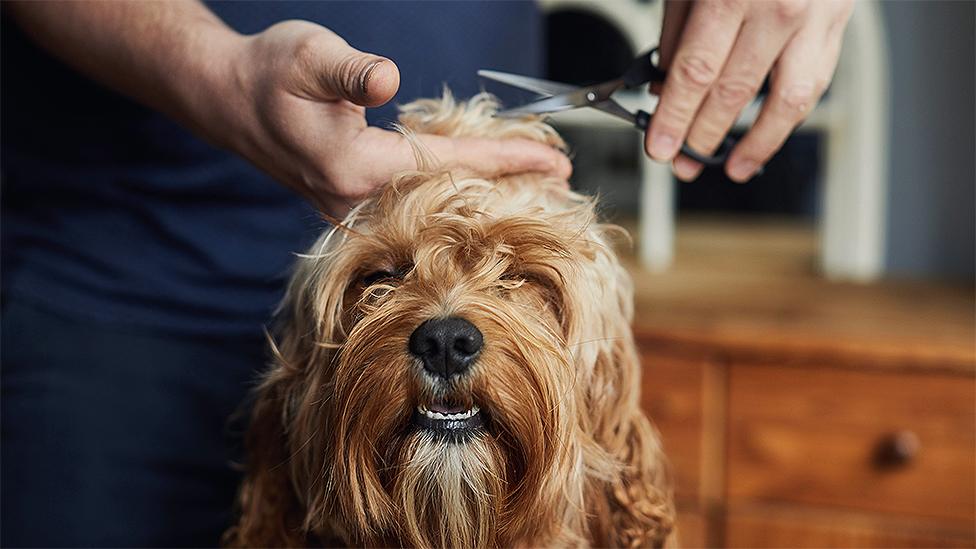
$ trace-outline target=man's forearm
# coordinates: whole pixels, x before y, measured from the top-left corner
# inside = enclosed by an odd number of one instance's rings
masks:
[[[210,134],[208,117],[214,116],[213,105],[226,92],[225,88],[234,81],[227,77],[232,53],[243,38],[227,26],[207,8],[196,0],[163,1],[109,2],[85,2],[57,1],[5,3],[4,8],[37,43],[87,76],[146,105],[166,113],[211,140],[217,137]]]

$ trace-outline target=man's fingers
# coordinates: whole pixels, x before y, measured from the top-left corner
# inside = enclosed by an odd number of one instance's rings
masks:
[[[704,167],[701,163],[694,160],[682,154],[678,154],[674,159],[672,163],[672,170],[676,177],[683,181],[691,181],[698,177]]]
[[[669,160],[675,156],[702,101],[719,75],[735,40],[742,22],[742,12],[733,4],[707,2],[695,4],[690,14],[663,88],[660,101],[645,140],[645,147],[649,156],[662,161]]]
[[[362,52],[352,47],[341,38],[331,33],[314,33],[299,41],[296,53],[298,71],[311,76],[311,94],[317,98],[326,100],[345,99],[359,106],[374,107],[388,102],[395,94],[399,86],[399,70],[392,60],[373,54]]]
[[[770,92],[766,98],[757,121],[732,152],[726,166],[727,175],[735,181],[743,182],[749,179],[782,145],[793,130],[812,110],[828,85],[839,50],[839,40],[829,45],[833,61],[825,66],[824,60],[824,30],[808,28],[797,34],[783,52],[774,72]]]
[[[691,10],[692,2],[671,0],[666,0],[665,2],[660,41],[658,47],[659,60],[658,67],[666,71],[670,66]],[[649,89],[652,94],[659,95],[663,86],[663,82],[651,82]]]
[[[771,25],[770,21],[756,17],[745,22],[721,75],[710,90],[691,127],[686,142],[695,151],[705,154],[712,154],[720,144],[745,106],[755,97],[763,81],[794,31],[786,25]],[[680,178],[688,180],[696,177],[701,170],[700,164],[694,169],[688,169],[683,162],[675,162],[675,172]]]
[[[390,59],[360,52],[348,53],[344,58],[333,61],[324,68],[321,79],[325,88],[334,95],[358,105],[366,107],[374,107],[386,104],[395,94],[399,85],[399,70]]]
[[[548,145],[525,139],[451,138],[442,136],[421,134],[416,136],[423,150],[435,164],[432,168],[465,168],[475,174],[488,178],[514,174],[534,172],[565,180],[573,173],[571,163],[565,155]],[[418,168],[418,161],[413,144],[396,132],[369,127],[360,134],[354,147],[357,152],[348,156],[351,165],[345,167],[344,171],[366,173],[365,177],[354,178],[336,183],[353,186],[339,190],[340,194],[352,197],[362,197],[390,181],[396,173]]]
[[[549,146],[544,144],[525,139],[450,138],[439,136],[425,135],[420,138],[443,167],[465,167],[480,175],[491,177],[530,172],[536,172],[562,179],[568,179],[572,172],[571,163],[565,155]]]

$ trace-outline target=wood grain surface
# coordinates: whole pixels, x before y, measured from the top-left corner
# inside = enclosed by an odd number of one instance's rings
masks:
[[[913,522],[874,515],[830,512],[815,508],[789,507],[760,507],[734,510],[730,512],[723,529],[725,533],[723,545],[732,548],[754,549],[763,548],[863,548],[867,547],[888,548],[971,548],[976,546],[976,540],[971,529],[957,528],[939,523]]]
[[[728,494],[730,500],[759,500],[812,503],[918,516],[971,520],[976,512],[976,399],[976,377],[924,373],[887,373],[808,368],[782,368],[774,366],[732,365],[730,375]],[[910,432],[918,442],[917,452],[901,464],[881,461],[881,453],[892,434]]]
[[[750,361],[775,361],[781,364],[828,363],[856,368],[935,369],[946,371],[976,372],[976,300],[972,281],[948,284],[902,281],[885,281],[868,285],[827,281],[818,274],[814,262],[817,238],[809,226],[784,221],[737,221],[703,219],[683,221],[677,234],[675,265],[666,273],[649,273],[640,269],[629,253],[630,247],[621,245],[621,253],[634,276],[636,305],[635,332],[646,342],[670,353],[698,353],[708,347],[729,357]]]

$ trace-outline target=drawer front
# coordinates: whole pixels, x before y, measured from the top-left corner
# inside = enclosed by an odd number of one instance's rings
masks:
[[[642,357],[643,374],[642,381],[642,406],[661,434],[664,450],[673,470],[676,494],[681,499],[693,498],[699,493],[702,445],[702,417],[703,364],[693,361],[645,353]]]
[[[786,501],[832,505],[903,514],[958,519],[971,522],[976,511],[976,381],[973,377],[735,364],[730,372],[727,492],[731,501]]]
[[[869,548],[972,548],[975,542],[973,530],[948,528],[937,524],[905,521],[894,521],[889,518],[861,516],[826,514],[812,510],[808,512],[778,509],[769,511],[735,512],[729,514],[725,524],[725,546],[731,548],[813,548],[836,547]]]
[[[671,545],[685,549],[697,549],[709,547],[707,540],[708,533],[706,520],[700,513],[691,511],[683,511],[679,509],[677,514],[676,535],[676,541]]]

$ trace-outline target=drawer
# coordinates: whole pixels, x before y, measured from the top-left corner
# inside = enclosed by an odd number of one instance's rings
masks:
[[[976,508],[976,380],[970,376],[901,373],[735,364],[730,371],[727,493],[730,501],[778,501],[822,504],[901,514],[958,519],[971,524]]]
[[[699,493],[702,462],[702,440],[703,364],[690,360],[679,359],[645,352],[641,358],[643,370],[642,383],[642,406],[661,434],[664,450],[672,468],[676,493],[679,499],[692,499]]]
[[[707,521],[700,513],[692,511],[684,511],[679,509],[677,513],[677,536],[676,543],[671,544],[674,547],[679,547],[683,549],[696,549],[708,547],[707,537],[708,533],[707,528]]]
[[[877,548],[908,548],[913,547],[934,548],[972,548],[976,542],[973,530],[949,527],[938,523],[916,522],[880,516],[867,516],[848,513],[829,513],[814,509],[769,509],[730,513],[725,523],[725,546],[731,548],[822,548],[826,547]]]

